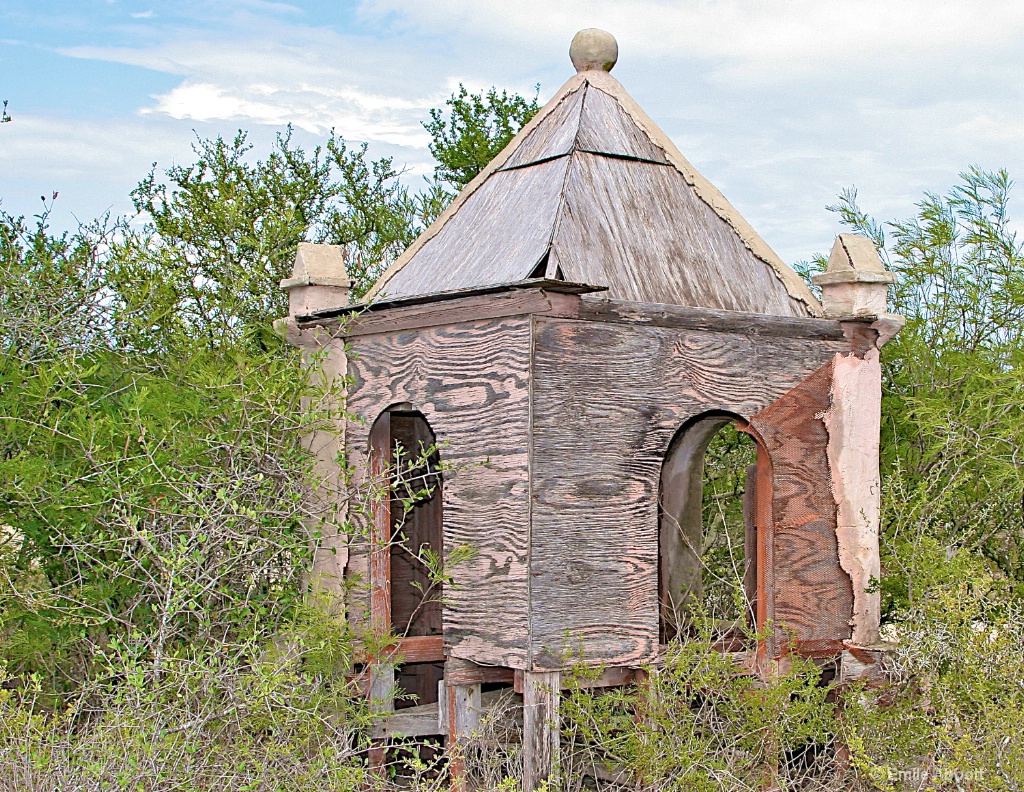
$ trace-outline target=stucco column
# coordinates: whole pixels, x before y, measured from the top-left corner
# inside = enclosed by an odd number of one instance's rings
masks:
[[[343,602],[343,579],[348,560],[348,538],[345,534],[346,504],[342,467],[339,462],[345,439],[345,426],[343,414],[347,362],[343,340],[336,339],[320,327],[299,328],[296,319],[324,309],[346,306],[349,302],[350,282],[345,267],[344,250],[341,246],[300,243],[290,277],[280,282],[289,295],[289,315],[274,324],[290,343],[300,348],[307,366],[315,365],[314,377],[322,404],[313,404],[307,396],[301,404],[301,410],[322,409],[337,416],[333,426],[315,430],[303,438],[304,445],[315,455],[313,472],[317,487],[307,504],[311,515],[306,523],[311,531],[320,532],[320,538],[315,543],[313,563],[309,579],[310,590],[329,593],[340,608]]]
[[[836,356],[831,391],[831,406],[823,418],[829,434],[828,453],[832,491],[837,507],[837,540],[841,567],[850,577],[853,594],[851,647],[874,647],[880,640],[880,595],[872,583],[880,578],[879,532],[880,526],[880,476],[879,467],[882,379],[879,348],[903,326],[903,318],[886,313],[887,290],[895,277],[885,269],[872,242],[864,237],[844,233],[835,241],[826,272],[813,278],[822,288],[822,302],[828,317],[840,320],[851,343],[851,352]]]

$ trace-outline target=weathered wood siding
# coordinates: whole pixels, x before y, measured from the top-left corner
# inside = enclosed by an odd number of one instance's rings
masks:
[[[847,346],[846,341],[701,331],[692,329],[534,317],[534,335],[531,602],[531,664],[537,670],[561,668],[563,652],[616,666],[653,660],[658,646],[658,489],[663,460],[673,436],[690,418],[710,410],[724,410],[748,419],[764,410]]]
[[[365,421],[350,424],[348,439],[355,487],[363,480],[369,427],[382,410],[403,401],[423,413],[437,437],[442,461],[455,467],[446,473],[443,490],[444,538],[446,552],[468,544],[476,549],[477,556],[451,569],[456,585],[447,588],[444,615],[444,638],[453,655],[488,664],[525,668],[528,620],[527,554],[529,513],[528,476],[530,318],[519,316],[351,338],[349,411]],[[359,573],[366,547],[355,546],[349,571]]]

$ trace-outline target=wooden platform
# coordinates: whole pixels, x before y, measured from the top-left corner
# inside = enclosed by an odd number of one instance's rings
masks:
[[[379,717],[372,728],[371,736],[375,739],[396,739],[429,736],[448,736],[449,729],[437,702],[433,702],[396,711]],[[515,698],[515,706],[522,707],[522,697],[509,689],[502,689],[481,694],[481,717],[486,717],[505,696],[512,694]]]

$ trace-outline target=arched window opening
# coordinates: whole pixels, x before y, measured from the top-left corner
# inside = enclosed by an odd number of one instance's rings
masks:
[[[441,460],[435,435],[423,414],[404,404],[390,408],[377,419],[370,433],[371,471],[389,480],[389,498],[375,507],[371,540],[371,621],[377,629],[388,630],[401,641],[403,650],[415,639],[436,639],[437,652],[418,644],[417,659],[409,658],[395,673],[395,709],[437,702],[438,683],[443,677],[443,655],[440,650],[443,631],[442,595],[443,524]]]
[[[759,461],[766,468],[768,461],[740,418],[725,414],[705,415],[685,426],[673,441],[666,456],[661,481],[659,544],[659,578],[661,601],[661,642],[694,633],[699,624],[710,630],[722,647],[733,651],[751,647],[750,637],[758,625],[758,523],[764,521],[757,502]]]
[[[434,434],[421,413],[391,412],[391,439],[394,476],[391,510],[391,586],[392,592],[391,629],[398,636],[441,636],[442,628],[440,565],[443,551],[440,459]]]

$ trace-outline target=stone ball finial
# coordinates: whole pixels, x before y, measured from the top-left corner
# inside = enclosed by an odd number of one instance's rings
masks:
[[[608,32],[594,28],[587,28],[576,33],[571,43],[569,53],[572,62],[578,73],[589,70],[597,70],[610,71],[616,63],[618,56],[618,47],[616,39]]]

